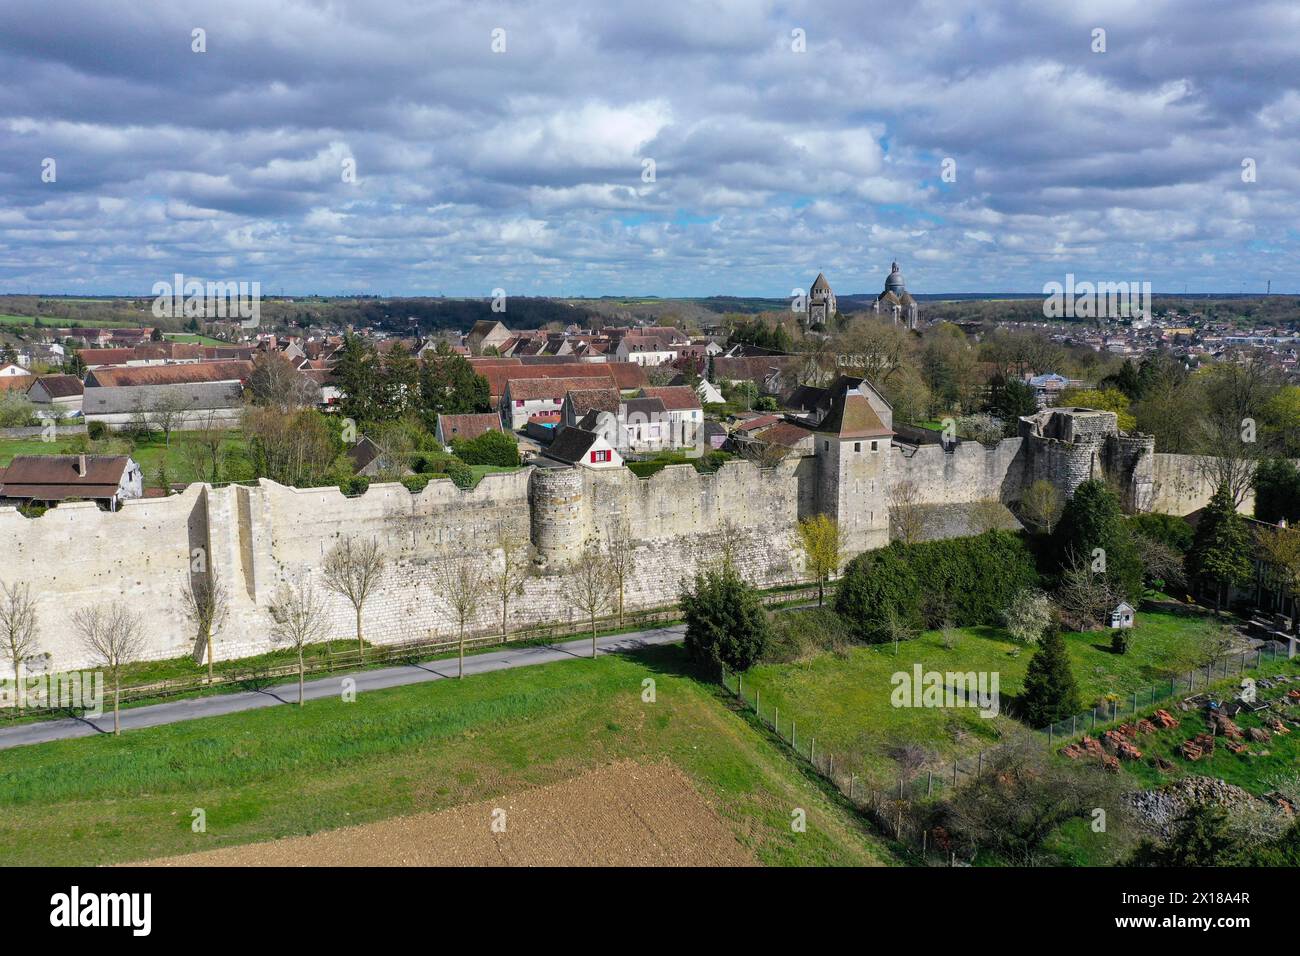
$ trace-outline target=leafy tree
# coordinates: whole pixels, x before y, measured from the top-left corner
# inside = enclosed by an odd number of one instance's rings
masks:
[[[1071,668],[1066,644],[1059,631],[1053,628],[1044,635],[1027,668],[1023,693],[1020,701],[1024,719],[1029,726],[1039,728],[1078,713],[1081,708],[1077,686]]]
[[[343,395],[339,405],[343,415],[359,423],[377,422],[383,415],[384,409],[380,361],[374,346],[357,335],[346,335],[334,371],[335,380]]]
[[[1273,524],[1284,518],[1292,524],[1300,520],[1300,469],[1285,459],[1271,458],[1260,462],[1253,476],[1252,482],[1255,492],[1254,516],[1261,521]]]
[[[1091,479],[1080,484],[1064,509],[1053,539],[1053,551],[1061,570],[1074,566],[1080,560],[1090,561],[1110,585],[1131,602],[1138,602],[1143,597],[1143,574],[1137,551],[1124,519],[1117,495],[1100,479]]]
[[[1183,517],[1155,512],[1131,515],[1127,520],[1130,530],[1137,534],[1161,543],[1182,554],[1186,553],[1192,545],[1194,534],[1192,527]]]
[[[1187,559],[1188,570],[1191,576],[1203,586],[1212,586],[1214,590],[1216,614],[1220,613],[1226,592],[1233,586],[1245,583],[1251,574],[1250,536],[1244,521],[1237,511],[1227,483],[1221,484],[1209,503],[1202,512]]]
[[[1007,423],[1014,424],[1019,417],[1033,414],[1037,409],[1037,398],[1032,386],[1020,379],[1010,379],[998,372],[989,382],[989,393],[986,410]]]
[[[1020,503],[1021,512],[1039,533],[1050,534],[1061,514],[1062,506],[1061,492],[1050,482],[1040,479],[1033,482],[1023,493]]]
[[[420,398],[419,383],[419,363],[403,343],[397,342],[383,354],[380,378],[380,389],[387,408],[392,413],[400,415],[410,409],[418,407]]]
[[[419,372],[419,401],[427,426],[432,430],[438,414],[463,414],[489,410],[489,386],[486,379],[477,375],[468,360],[452,351],[445,341],[439,343],[434,353],[423,360]]]
[[[742,580],[733,568],[725,564],[697,573],[692,584],[683,589],[680,602],[686,624],[685,646],[690,657],[698,664],[715,668],[725,667],[735,671],[746,670],[761,658],[770,637],[770,625],[756,590]]]
[[[1047,595],[1038,589],[1026,588],[1016,593],[1012,601],[1003,611],[1003,617],[1006,629],[1013,638],[1021,643],[1032,644],[1036,643],[1053,622],[1054,612],[1051,602]]]
[[[1099,384],[1103,389],[1114,388],[1121,392],[1133,402],[1141,399],[1143,392],[1143,384],[1137,368],[1133,364],[1130,359],[1125,359],[1120,368],[1116,373],[1101,380]]]
[[[471,440],[453,439],[452,444],[453,453],[464,462],[471,465],[490,465],[504,467],[517,467],[520,462],[518,444],[514,436],[500,430],[490,430]]]
[[[1130,398],[1116,387],[1104,389],[1067,389],[1062,395],[1062,404],[1071,405],[1116,413],[1118,429],[1123,432],[1135,431],[1137,424],[1136,419],[1130,408]]]
[[[808,570],[818,583],[818,606],[824,605],[824,585],[839,569],[841,561],[841,538],[838,524],[824,513],[799,520],[798,527],[799,542],[805,554]]]

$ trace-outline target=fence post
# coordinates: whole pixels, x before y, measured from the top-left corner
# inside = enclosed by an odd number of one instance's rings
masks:
[[[737,695],[743,704],[744,701],[743,694],[743,673],[737,673]]]
[[[982,763],[984,752],[985,751],[981,750],[978,755],[977,762],[977,780],[982,776]]]
[[[1071,731],[1071,736],[1075,735],[1077,731],[1077,716],[1072,716]]]
[[[927,772],[928,776],[927,783],[927,797],[930,797],[932,795],[933,783],[933,770]]]
[[[774,728],[779,738],[780,737],[779,722],[779,707],[776,707],[774,714]]]
[[[812,763],[815,770],[815,736],[813,736],[810,741],[810,763]]]
[[[1133,712],[1135,716],[1138,709],[1138,696],[1137,692],[1134,692],[1133,697]]]
[[[1048,730],[1049,744],[1049,749],[1053,746],[1053,731],[1054,725],[1049,724]]]
[[[756,689],[755,696],[755,707],[756,713],[761,723],[760,690]]]
[[[791,744],[793,750],[794,748],[797,754],[796,733],[796,727],[795,722],[792,718],[791,737]]]
[[[852,801],[854,797],[854,793],[856,778],[856,774],[851,774],[850,780],[849,795],[849,799]]]
[[[954,758],[953,777],[953,785],[955,788],[957,784],[958,764],[958,758]]]

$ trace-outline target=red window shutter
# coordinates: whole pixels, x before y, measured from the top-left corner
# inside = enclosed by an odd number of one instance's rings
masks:
[[[590,459],[591,463],[595,463],[597,460],[597,452],[593,451],[590,454]]]

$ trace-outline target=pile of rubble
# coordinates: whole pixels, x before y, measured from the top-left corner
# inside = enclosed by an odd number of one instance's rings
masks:
[[[1191,807],[1206,804],[1220,806],[1230,811],[1263,809],[1269,805],[1245,790],[1220,780],[1197,775],[1182,778],[1155,790],[1139,790],[1125,795],[1125,799],[1141,822],[1165,838],[1169,836],[1175,822]]]

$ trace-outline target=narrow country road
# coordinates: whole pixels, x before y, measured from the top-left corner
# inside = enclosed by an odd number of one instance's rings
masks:
[[[297,703],[297,680],[263,690],[208,696],[122,710],[121,723],[123,731],[158,726],[187,720]],[[309,700],[338,696],[343,678],[353,678],[357,693],[458,677],[457,659],[451,659],[335,675],[305,682],[304,697]],[[590,637],[559,643],[504,649],[465,656],[465,676],[592,656]],[[105,714],[95,719],[67,718],[0,729],[0,750],[26,745],[112,732],[111,693],[105,689]],[[597,638],[598,653],[607,654],[678,642],[684,638],[684,625],[671,626]]]

